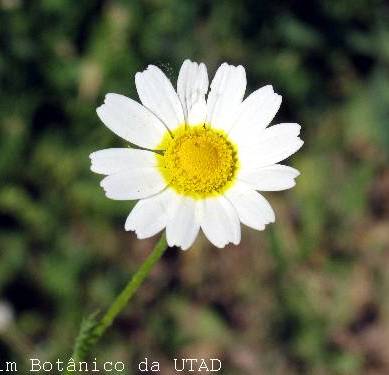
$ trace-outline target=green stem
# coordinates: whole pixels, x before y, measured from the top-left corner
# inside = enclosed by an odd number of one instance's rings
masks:
[[[89,354],[91,349],[97,342],[111,325],[120,312],[126,307],[128,303],[152,269],[153,267],[167,249],[166,235],[163,234],[151,253],[130,280],[126,286],[106,312],[101,319],[96,320],[96,315],[91,316],[89,320],[86,320],[81,328],[79,336],[76,343],[72,357],[75,362],[83,360]],[[72,373],[68,371],[67,373]]]
[[[144,280],[148,275],[153,267],[163,254],[167,248],[167,244],[166,239],[164,233],[151,253],[137,271],[124,289],[119,295],[103,317],[99,326],[99,334],[102,335],[105,331],[112,323],[118,314],[124,309],[131,298],[135,293],[138,289]]]

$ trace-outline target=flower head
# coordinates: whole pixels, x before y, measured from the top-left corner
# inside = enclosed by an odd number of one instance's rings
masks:
[[[281,104],[281,96],[274,92],[272,86],[265,86],[255,91],[243,100],[246,87],[246,77],[244,68],[223,63],[217,71],[208,91],[208,77],[205,65],[186,60],[180,70],[176,92],[169,80],[160,69],[152,65],[135,76],[136,87],[142,105],[132,99],[116,94],[107,94],[103,105],[97,109],[97,114],[106,126],[116,134],[140,148],[114,148],[97,151],[91,154],[91,170],[107,176],[100,182],[108,198],[119,200],[138,200],[125,223],[125,230],[134,230],[139,238],[147,238],[166,228],[168,245],[187,249],[192,245],[200,229],[215,246],[222,247],[229,243],[239,244],[241,236],[240,222],[256,230],[263,230],[266,224],[274,222],[275,216],[270,204],[258,191],[275,191],[288,189],[294,186],[299,172],[295,169],[278,163],[297,151],[304,142],[299,138],[300,126],[294,123],[286,123],[269,126]]]

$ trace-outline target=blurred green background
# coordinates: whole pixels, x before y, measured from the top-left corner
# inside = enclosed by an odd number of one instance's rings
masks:
[[[241,246],[218,250],[201,237],[189,252],[170,249],[131,303],[92,354],[100,361],[126,361],[131,375],[144,357],[161,362],[161,374],[172,374],[172,357],[221,358],[224,374],[389,374],[389,123],[389,5],[383,1],[368,0],[290,1],[204,1],[164,0],[126,1],[0,0],[0,361],[67,358],[83,316],[95,310],[106,308],[153,246],[157,238],[140,241],[122,228],[132,203],[108,200],[98,185],[99,177],[90,172],[88,155],[94,150],[124,145],[97,118],[95,110],[107,92],[115,92],[137,98],[133,75],[151,63],[160,66],[175,83],[180,65],[185,58],[206,62],[210,77],[222,61],[246,66],[249,92],[270,82],[283,97],[283,105],[274,122],[300,122],[303,128],[304,148],[287,162],[302,171],[294,190],[266,195],[276,210],[277,221],[262,233],[244,229]]]

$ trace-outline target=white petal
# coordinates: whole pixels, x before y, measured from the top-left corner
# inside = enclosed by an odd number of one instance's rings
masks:
[[[258,132],[254,129],[252,129],[245,134],[245,138],[240,140],[238,144],[239,152],[239,158],[243,169],[248,166],[255,168],[272,165],[285,159],[297,151],[305,143],[298,137],[300,130],[300,125],[296,124],[289,124],[285,123],[272,126]]]
[[[127,219],[125,225],[125,230],[130,231],[130,230],[135,231],[138,238],[141,239],[147,238],[152,236],[159,232],[166,227],[168,218],[167,212],[173,197],[169,188],[149,198],[139,200],[132,210]]]
[[[100,150],[90,154],[91,164],[91,170],[96,173],[108,175],[109,174],[114,174],[120,171],[127,169],[151,167],[156,165],[156,158],[154,153],[150,151],[126,148],[111,148],[109,149]]]
[[[182,107],[179,99],[170,81],[162,71],[157,66],[149,65],[147,69],[142,72],[138,72],[135,76],[135,81],[138,94],[142,104],[150,110],[171,130],[184,123],[184,117]]]
[[[166,229],[167,242],[169,246],[176,246],[180,247],[184,250],[188,249],[192,245],[196,238],[199,231],[200,226],[196,210],[196,201],[191,198],[177,195],[169,208],[169,218]]]
[[[273,210],[269,203],[263,196],[247,185],[238,181],[231,189],[226,192],[226,196],[231,202],[237,211],[241,222],[246,225],[254,229],[263,230],[267,224],[275,221],[275,215]]]
[[[248,168],[243,170],[239,172],[238,179],[247,183],[252,186],[255,190],[264,191],[277,191],[284,190],[292,188],[296,184],[294,179],[300,174],[298,170],[288,166],[277,164],[265,167],[257,168]]]
[[[107,197],[116,200],[134,200],[148,197],[161,191],[166,185],[166,184],[162,177],[155,167],[149,167],[147,168],[141,168],[121,171],[115,174],[110,175],[104,178],[100,184],[105,191]]]
[[[240,105],[230,133],[230,137],[238,139],[248,129],[252,127],[258,129],[264,129],[271,122],[278,111],[281,104],[282,99],[280,95],[274,93],[272,86],[268,85],[257,90],[248,96]]]
[[[135,101],[122,95],[110,93],[106,95],[104,104],[97,108],[97,113],[99,117],[108,128],[116,134],[126,140],[139,146],[152,149],[156,147],[161,141],[166,129],[162,123],[147,109]]]
[[[206,120],[206,107],[205,96],[208,90],[208,78],[206,66],[202,63],[191,62],[190,60],[185,60],[181,67],[177,83],[177,90],[182,106],[186,123],[192,125],[200,124]]]
[[[206,103],[205,98],[200,98],[191,108],[186,121],[188,125],[196,125],[204,123],[206,120],[207,107]]]
[[[237,67],[223,63],[217,71],[211,85],[211,90],[208,96],[207,103],[207,121],[213,127],[227,131],[229,131],[235,118],[237,111],[243,99],[246,87],[246,76],[244,68],[241,66],[237,66]]]
[[[212,243],[217,247],[222,248],[230,242],[236,245],[239,244],[241,236],[240,224],[237,212],[228,199],[222,196],[222,197],[206,199],[198,202],[199,206],[199,218],[202,230],[211,243]]]

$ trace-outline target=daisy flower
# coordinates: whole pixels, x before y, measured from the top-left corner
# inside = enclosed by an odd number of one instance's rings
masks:
[[[209,84],[206,66],[186,59],[180,69],[176,92],[170,81],[158,67],[149,64],[146,70],[135,75],[136,88],[142,104],[122,95],[110,93],[106,95],[104,104],[97,108],[97,115],[109,129],[126,141],[139,147],[113,148],[97,151],[90,155],[92,171],[107,176],[100,182],[107,197],[116,200],[138,200],[125,223],[125,229],[135,231],[139,239],[150,237],[166,228],[167,245],[187,249],[192,245],[201,229],[212,244],[220,248],[231,242],[236,245],[242,240],[240,223],[257,230],[262,230],[275,219],[274,211],[268,202],[258,191],[277,191],[292,188],[299,173],[296,169],[278,163],[297,151],[304,143],[299,137],[300,125],[293,123],[285,123],[269,126],[281,104],[281,96],[275,93],[270,85],[258,89],[244,99],[246,84],[245,69],[241,66],[234,66],[224,63],[218,68],[207,95]]]

